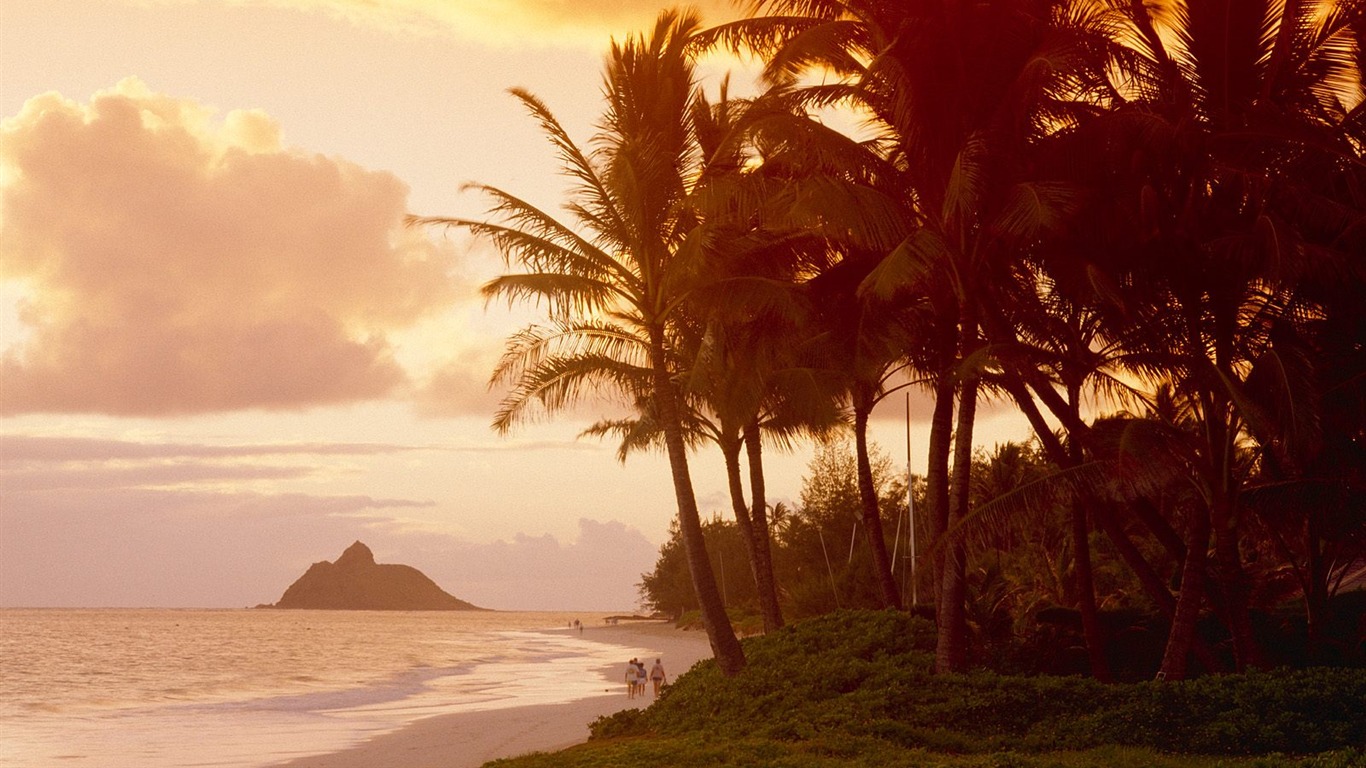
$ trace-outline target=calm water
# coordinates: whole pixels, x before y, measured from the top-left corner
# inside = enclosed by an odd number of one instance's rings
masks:
[[[573,618],[596,623],[598,616],[550,613],[125,610],[0,610],[0,767],[180,768],[190,766],[256,768],[299,756],[333,751],[424,717],[458,711],[569,701],[603,694],[607,684],[598,670],[633,655],[623,649],[583,640],[573,634],[536,631],[563,628]]]

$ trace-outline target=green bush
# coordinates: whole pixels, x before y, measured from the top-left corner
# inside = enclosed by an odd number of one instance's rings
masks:
[[[1164,745],[1175,751],[1214,754],[1314,753],[1366,744],[1366,671],[1316,668],[1209,677],[1178,683],[1145,683],[1124,687],[1125,695],[1089,719],[1098,739],[1118,743]]]
[[[865,740],[950,754],[1047,751],[1121,745],[1188,754],[1231,755],[1305,755],[1366,745],[1366,670],[1318,669],[1210,677],[1182,682],[1103,685],[1087,678],[1006,676],[984,672],[961,675],[932,675],[934,631],[932,623],[897,612],[847,611],[814,619],[766,636],[744,640],[748,666],[738,677],[724,678],[714,663],[706,661],[676,680],[650,709],[602,718],[591,727],[594,738],[697,734],[736,739],[764,739],[793,744],[861,743]]]

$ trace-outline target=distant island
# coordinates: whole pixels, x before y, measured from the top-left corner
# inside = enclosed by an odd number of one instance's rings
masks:
[[[363,543],[356,541],[334,562],[323,561],[315,563],[286,590],[278,602],[256,607],[283,609],[377,610],[486,610],[450,595],[417,569],[404,564],[376,564],[372,551]]]

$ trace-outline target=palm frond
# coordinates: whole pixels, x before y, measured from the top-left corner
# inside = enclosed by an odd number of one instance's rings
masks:
[[[1075,503],[1082,498],[1107,496],[1111,493],[1116,462],[1109,460],[1096,460],[1056,471],[1031,481],[1020,484],[982,504],[978,505],[965,517],[957,521],[940,537],[931,543],[925,555],[933,557],[969,540],[983,541],[1010,528],[1013,521],[1027,514],[1041,510]]]
[[[985,167],[989,144],[984,135],[977,133],[970,137],[957,152],[948,181],[945,187],[942,209],[940,213],[941,219],[949,229],[968,228],[974,225],[972,219],[983,196],[986,179]]]
[[[629,392],[641,389],[649,372],[616,359],[596,354],[548,356],[535,366],[521,370],[513,386],[500,403],[491,426],[497,431],[505,434],[515,425],[532,417],[537,406],[549,415],[575,405],[585,394],[592,392]]]
[[[525,89],[515,88],[510,92],[520,100],[540,125],[545,134],[558,151],[563,169],[576,183],[575,196],[586,209],[593,211],[594,217],[611,226],[604,231],[619,233],[626,231],[618,213],[619,207],[615,197],[601,178],[590,160],[576,144],[546,105],[538,98]]]
[[[949,245],[938,233],[927,227],[919,227],[907,237],[871,270],[858,289],[861,296],[868,296],[890,301],[898,292],[920,285],[944,263],[951,252]]]
[[[589,437],[603,439],[614,438],[619,441],[616,455],[619,462],[624,463],[632,453],[654,450],[658,451],[664,448],[662,429],[654,421],[638,417],[636,418],[606,419],[598,421],[586,428],[580,433],[580,437]]]
[[[996,235],[1014,243],[1029,243],[1045,235],[1060,232],[1079,208],[1079,192],[1074,185],[1062,182],[1026,181],[1013,185],[993,225]]]
[[[620,361],[625,365],[636,367],[643,371],[647,369],[647,342],[626,327],[614,323],[590,320],[564,320],[552,325],[532,325],[521,330],[508,339],[504,352],[491,377],[491,383],[514,381],[522,376],[524,371],[535,368],[548,359],[557,356],[593,355]]]
[[[551,272],[505,274],[494,278],[481,287],[481,292],[488,301],[500,298],[506,299],[510,305],[526,301],[534,305],[544,302],[550,315],[556,317],[565,317],[581,312],[592,314],[599,312],[611,305],[619,294],[619,289],[611,283],[584,277]]]

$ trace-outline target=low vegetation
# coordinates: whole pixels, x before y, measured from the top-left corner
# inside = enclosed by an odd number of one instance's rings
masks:
[[[702,662],[681,678],[648,710],[627,710],[593,723],[590,743],[566,751],[497,762],[504,768],[673,765],[1038,767],[1109,766],[1216,766],[1344,768],[1366,764],[1366,670],[1317,668],[1206,677],[1190,681],[1104,685],[1083,677],[1009,676],[982,671],[959,675],[932,675],[935,629],[929,622],[896,612],[846,610],[744,642],[750,665],[738,676],[726,678],[712,661]]]

